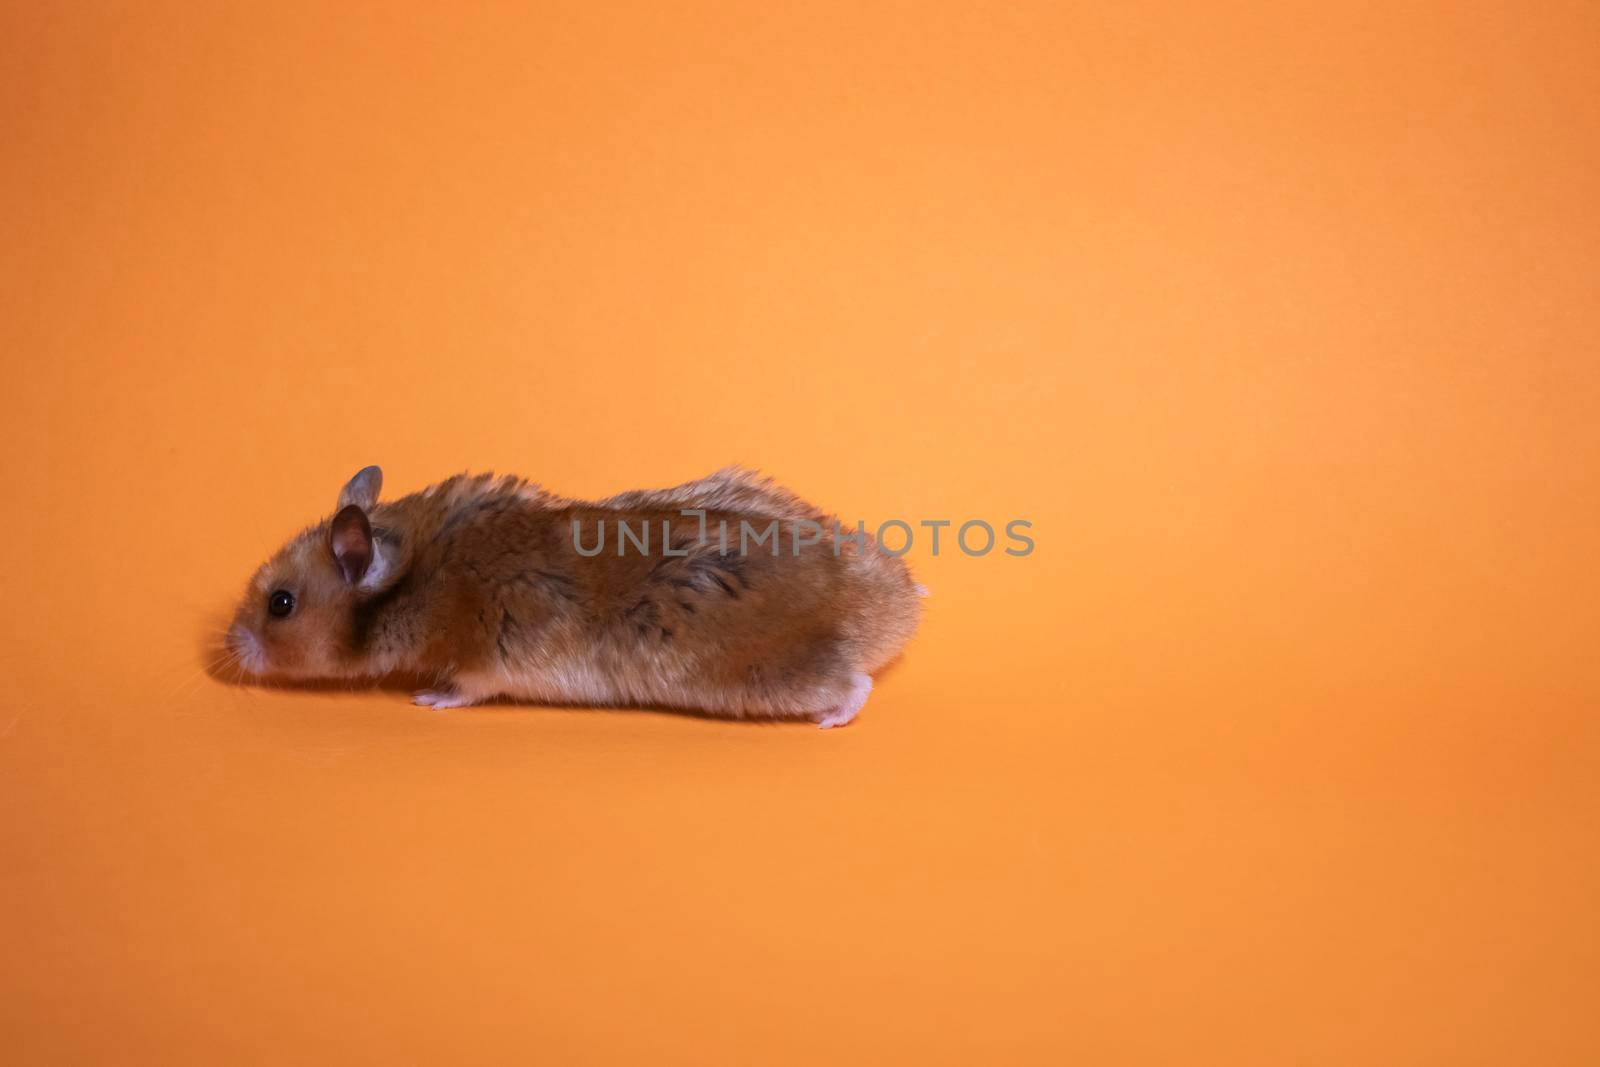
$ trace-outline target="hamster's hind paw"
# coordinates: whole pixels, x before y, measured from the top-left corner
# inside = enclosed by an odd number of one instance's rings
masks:
[[[413,695],[413,703],[419,706],[431,707],[436,710],[462,707],[474,704],[473,700],[455,688],[422,689]]]
[[[872,686],[871,677],[863,673],[852,675],[850,687],[841,703],[834,709],[821,715],[818,719],[819,729],[829,729],[850,723],[857,715],[869,696]]]

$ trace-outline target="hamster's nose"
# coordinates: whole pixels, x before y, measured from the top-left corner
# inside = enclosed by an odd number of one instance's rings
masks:
[[[235,655],[242,666],[252,673],[260,673],[263,667],[264,653],[256,636],[244,626],[236,623],[227,631],[226,642],[227,646]]]

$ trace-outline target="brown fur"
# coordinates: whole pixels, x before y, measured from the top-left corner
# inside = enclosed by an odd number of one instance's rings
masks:
[[[870,688],[869,676],[898,655],[916,628],[920,609],[917,590],[903,561],[879,551],[869,537],[833,539],[834,519],[758,475],[733,467],[671,489],[632,491],[592,503],[560,498],[518,478],[463,474],[393,502],[377,503],[381,473],[370,467],[351,480],[339,497],[339,528],[327,520],[302,532],[257,572],[236,615],[229,642],[249,670],[262,675],[302,679],[407,674],[438,678],[437,689],[419,694],[419,701],[449,707],[502,695],[548,702],[676,706],[731,716],[812,716],[830,725],[848,721]],[[753,542],[739,555],[740,520],[760,531],[779,519],[779,553]],[[648,522],[649,550],[618,553],[620,519],[636,534]],[[795,553],[792,522],[806,520],[822,526],[820,541]],[[295,596],[293,612],[282,619],[268,614],[268,598],[280,588]],[[605,551],[587,558],[574,549],[572,521],[580,521],[583,546],[592,548],[605,522]],[[718,520],[728,521],[728,554],[719,549]],[[687,508],[706,510],[706,540],[698,518],[681,514]],[[671,532],[672,556],[662,552],[663,523]]]

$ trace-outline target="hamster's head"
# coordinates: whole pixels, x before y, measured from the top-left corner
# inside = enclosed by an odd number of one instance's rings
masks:
[[[298,534],[253,575],[226,636],[226,648],[247,675],[293,680],[329,679],[370,673],[369,657],[362,644],[359,622],[362,606],[393,586],[404,571],[403,547],[393,532],[374,529],[370,517],[383,481],[380,469],[374,465],[357,473],[340,493],[335,516]]]

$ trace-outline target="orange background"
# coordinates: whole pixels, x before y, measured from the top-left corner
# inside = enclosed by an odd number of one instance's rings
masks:
[[[6,564],[0,571],[0,1020],[8,1063],[219,1062],[1561,1064],[1600,1063],[1596,755],[1600,403],[1600,12],[1591,4],[1104,4],[1082,5],[9,4],[0,16]],[[370,461],[403,493],[463,468],[511,470],[581,496],[684,481],[732,460],[757,465],[846,518],[1031,518],[1038,547],[1030,558],[910,555],[933,594],[922,633],[847,731],[512,706],[434,714],[393,693],[297,694],[230,688],[200,674],[201,645],[257,563]]]

